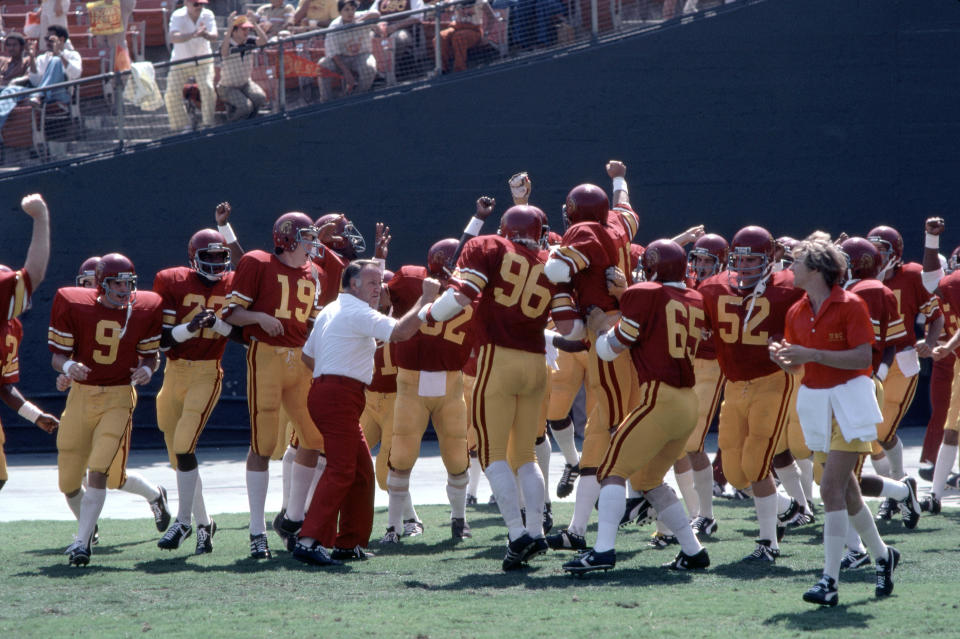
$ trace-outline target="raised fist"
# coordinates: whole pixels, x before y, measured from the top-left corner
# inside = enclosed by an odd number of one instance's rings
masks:
[[[925,227],[926,233],[933,235],[939,235],[945,230],[945,223],[943,218],[937,217],[931,217],[926,220]]]
[[[609,160],[605,167],[609,177],[612,179],[619,177],[625,177],[626,171],[626,166],[623,162],[615,160]]]
[[[481,196],[476,203],[476,208],[475,217],[481,220],[484,220],[493,212],[496,202],[494,198],[487,196]]]
[[[434,300],[439,292],[441,285],[439,281],[433,278],[425,278],[422,283],[422,296],[425,302],[430,302]]]
[[[215,219],[218,226],[224,226],[228,223],[232,210],[231,206],[229,202],[221,202],[216,206],[215,213]]]
[[[47,205],[42,196],[38,192],[24,197],[21,202],[21,207],[25,213],[35,220],[48,217],[48,210]]]
[[[511,177],[508,181],[514,203],[518,205],[528,203],[532,188],[532,182],[526,172],[519,172]]]

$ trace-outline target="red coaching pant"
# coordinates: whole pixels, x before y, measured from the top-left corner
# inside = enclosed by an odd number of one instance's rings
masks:
[[[326,468],[316,488],[302,527],[301,535],[315,539],[325,547],[353,548],[358,545],[366,547],[373,527],[375,473],[369,449],[359,423],[365,404],[364,383],[351,378],[332,375],[322,375],[314,379],[308,397],[309,412],[318,431],[323,435],[327,462]]]

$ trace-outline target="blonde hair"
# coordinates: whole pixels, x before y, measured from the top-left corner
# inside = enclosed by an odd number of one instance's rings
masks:
[[[847,267],[847,261],[840,249],[833,243],[829,235],[822,231],[815,231],[797,245],[792,253],[795,261],[802,261],[807,268],[820,272],[828,287],[832,287],[839,282]]]

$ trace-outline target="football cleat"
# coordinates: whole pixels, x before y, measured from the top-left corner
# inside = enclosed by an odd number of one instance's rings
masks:
[[[250,557],[254,559],[267,559],[272,558],[272,554],[269,548],[266,532],[255,535],[250,535]]]
[[[168,507],[167,500],[167,492],[163,486],[158,485],[159,494],[157,498],[148,502],[153,515],[158,532],[162,532],[166,531],[170,523],[171,517]]]
[[[628,497],[626,500],[625,510],[619,526],[622,527],[631,521],[636,521],[637,526],[642,526],[653,521],[654,517],[650,515],[651,506],[648,500],[644,496],[638,497]]]
[[[615,567],[616,561],[616,554],[615,549],[602,552],[598,552],[591,550],[582,552],[574,559],[568,562],[564,563],[562,567],[564,571],[577,575],[599,570],[606,571]]]
[[[688,555],[681,550],[672,562],[663,563],[661,567],[679,571],[706,569],[710,564],[709,555],[704,547],[700,551],[693,555]]]
[[[576,480],[580,474],[580,468],[579,464],[575,465],[566,464],[562,472],[561,477],[557,485],[556,493],[559,498],[564,498],[570,495],[573,491]]]
[[[757,539],[755,550],[750,554],[744,557],[742,561],[747,562],[774,563],[780,554],[779,549],[773,549],[767,539]]]
[[[573,533],[566,529],[562,529],[557,533],[546,537],[546,541],[550,549],[555,550],[567,550],[584,551],[587,549],[584,536]]]
[[[790,524],[800,515],[804,513],[796,499],[791,498],[790,502],[786,510],[782,513],[778,514],[778,519],[779,523],[785,526]]]
[[[672,535],[668,535],[655,532],[647,542],[648,546],[655,549],[661,550],[666,548],[670,545],[677,544],[678,542],[677,538]]]
[[[474,495],[468,494],[466,497],[466,506],[474,507],[478,506],[478,498]]]
[[[544,534],[548,534],[552,528],[554,523],[552,513],[552,506],[550,502],[545,502],[543,516],[542,526]]]
[[[330,554],[331,559],[338,562],[338,563],[347,560],[366,560],[375,556],[374,553],[367,551],[359,545],[357,545],[351,549],[347,549],[335,547]]]
[[[892,546],[887,546],[888,550],[888,555],[886,559],[878,559],[876,563],[876,584],[875,593],[876,597],[885,597],[891,595],[894,589],[893,574],[900,561],[901,555],[899,551]]]
[[[216,524],[212,519],[210,525],[206,526],[198,524],[197,529],[195,555],[199,555],[213,552],[212,539],[217,530]]]
[[[277,525],[274,527],[283,542],[286,549],[291,552],[296,544],[298,535],[302,527],[303,522],[290,520],[284,515]]]
[[[386,532],[382,538],[378,541],[381,545],[394,544],[400,544],[401,540],[400,536],[393,527],[388,527]]]
[[[878,521],[890,521],[892,518],[894,513],[898,511],[897,501],[891,498],[886,498],[881,503],[876,514],[875,519]]]
[[[933,515],[939,514],[941,511],[941,500],[934,495],[925,496],[920,502],[920,507],[923,512],[927,512]]]
[[[488,500],[488,505],[497,505],[496,495],[491,493],[491,494]]]
[[[457,540],[468,538],[472,538],[472,532],[470,527],[464,518],[453,518],[451,521],[451,533],[452,539]]]
[[[838,602],[838,593],[836,580],[825,575],[815,585],[803,594],[803,600],[809,603],[817,604],[823,606],[836,606]]]
[[[319,566],[335,566],[342,565],[341,561],[332,558],[323,546],[318,542],[314,542],[312,546],[307,546],[298,542],[295,546],[292,554],[295,559],[303,563]]]
[[[792,528],[796,528],[815,523],[816,519],[812,512],[802,511],[786,526]]]
[[[403,521],[403,535],[412,537],[422,535],[424,530],[424,527],[422,523],[416,519],[411,518]]]
[[[190,537],[192,533],[192,529],[189,525],[181,523],[179,520],[175,520],[173,524],[168,528],[163,536],[157,543],[158,548],[166,550],[173,550],[178,548],[184,540]]]
[[[855,550],[850,550],[848,549],[841,561],[840,566],[842,570],[855,569],[866,566],[871,565],[871,559],[868,553]]]
[[[75,566],[86,566],[89,562],[91,554],[90,547],[79,539],[75,538],[74,542],[65,550],[64,554],[68,555],[68,564]]]
[[[960,473],[951,473],[947,478],[945,486],[956,490],[960,489]]]
[[[917,495],[917,483],[915,478],[908,477],[903,480],[908,489],[908,495],[905,499],[901,501],[899,506],[904,526],[909,529],[914,529],[919,521],[921,512],[921,507]]]
[[[282,537],[279,527],[281,521],[285,518],[286,512],[286,508],[282,508],[278,513],[273,520],[272,527],[275,532]]]
[[[519,569],[530,555],[536,542],[529,534],[525,533],[514,540],[509,542],[507,546],[507,551],[502,563],[502,570],[509,571]]]
[[[701,516],[697,516],[691,523],[691,528],[697,537],[711,537],[718,529],[718,525],[715,519]]]
[[[712,492],[714,497],[721,497],[725,496],[724,493],[724,487],[718,482],[715,479],[713,483],[713,488]]]
[[[918,468],[918,476],[928,482],[932,482],[935,466],[931,465],[926,465]]]
[[[524,563],[537,556],[546,553],[549,547],[546,541],[545,537],[538,537],[533,539],[533,543],[528,547],[527,552],[522,561]]]

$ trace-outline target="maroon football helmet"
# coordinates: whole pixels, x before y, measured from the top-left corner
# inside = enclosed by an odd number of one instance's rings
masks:
[[[872,243],[876,247],[880,254],[881,258],[881,268],[886,268],[890,263],[894,266],[902,260],[904,245],[901,234],[894,228],[887,226],[878,226],[871,230],[868,234],[866,239]]]
[[[318,229],[328,223],[334,223],[334,239],[324,245],[335,251],[347,260],[353,260],[366,251],[365,241],[362,235],[345,215],[341,213],[331,213],[322,216],[316,220],[315,225]]]
[[[188,261],[191,267],[201,275],[212,280],[219,280],[231,267],[231,252],[222,234],[212,229],[203,229],[193,234],[188,243]]]
[[[539,244],[541,249],[548,250],[550,246],[550,228],[548,218],[545,212],[537,207],[532,207],[535,208],[539,215],[541,220],[541,234]]]
[[[696,240],[688,255],[689,271],[698,283],[707,278],[723,270],[727,263],[729,252],[729,244],[724,238],[716,234],[705,234]]]
[[[503,213],[498,234],[515,243],[520,244],[532,250],[537,250],[541,245],[543,238],[543,220],[546,216],[538,207],[527,205],[515,205]]]
[[[960,246],[957,246],[951,253],[949,257],[947,262],[947,266],[945,270],[949,273],[954,271],[960,268]]]
[[[113,306],[122,307],[134,302],[137,283],[137,277],[133,262],[124,255],[117,253],[110,253],[100,258],[95,267],[95,279],[96,285],[103,297]],[[126,284],[126,288],[116,288],[116,284]]]
[[[881,267],[881,256],[875,245],[866,239],[859,237],[847,238],[839,247],[847,259],[847,279],[871,279],[876,278]]]
[[[601,188],[592,184],[581,184],[571,190],[567,196],[564,207],[564,221],[566,226],[581,222],[597,222],[605,225],[609,211],[609,200],[605,191]]]
[[[774,258],[775,246],[774,239],[767,229],[757,226],[747,226],[736,233],[731,242],[730,252],[728,262],[728,275],[730,285],[738,289],[751,289],[770,273]]]
[[[682,247],[671,239],[659,239],[648,244],[645,251],[640,258],[640,262],[646,282],[683,282],[686,276],[687,264],[686,255]]]
[[[793,251],[800,242],[791,236],[782,236],[776,239],[776,248],[782,251],[782,255],[780,260],[783,264],[783,268],[786,269],[794,262]]]
[[[317,236],[317,230],[312,221],[306,214],[299,212],[289,212],[282,215],[276,220],[273,230],[273,236],[276,254],[295,251],[302,242],[306,242],[309,247],[308,253],[313,257],[320,246]],[[303,238],[303,234],[313,234],[313,240]]]
[[[431,276],[445,279],[451,275],[454,267],[453,258],[459,246],[459,241],[452,238],[448,238],[439,241],[433,244],[428,251],[427,260],[427,267],[428,271]]]
[[[87,288],[96,288],[96,265],[101,260],[100,256],[93,256],[86,259],[81,265],[75,280],[76,286]]]

